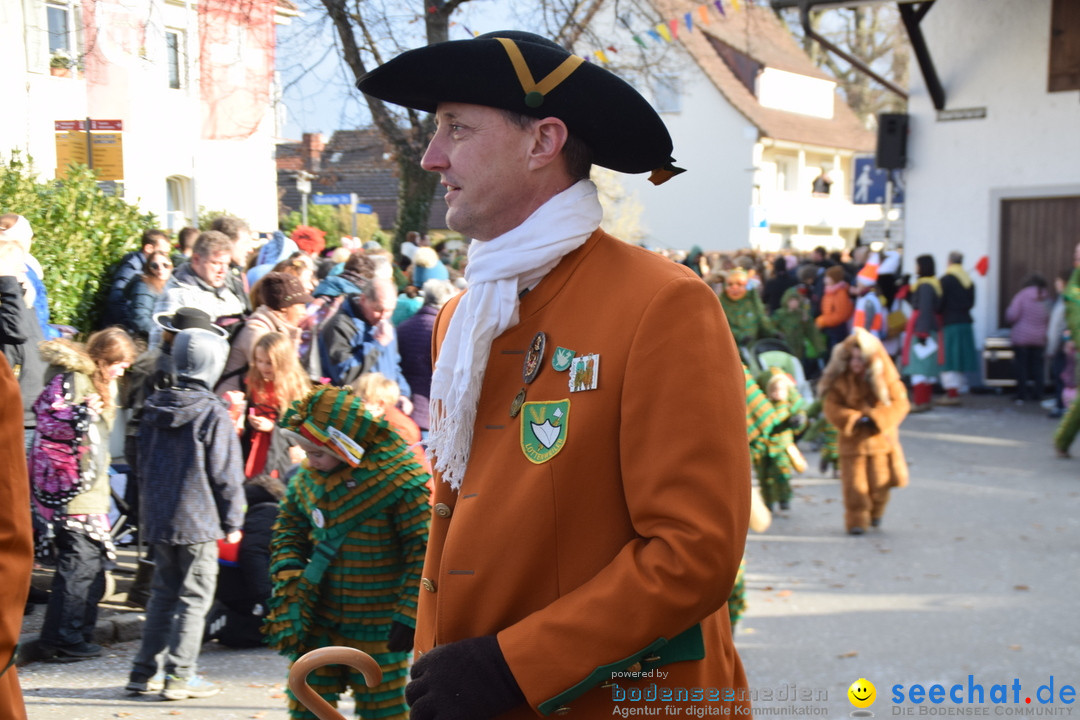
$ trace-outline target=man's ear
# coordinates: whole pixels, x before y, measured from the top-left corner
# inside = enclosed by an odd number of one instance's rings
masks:
[[[559,157],[568,137],[568,129],[563,121],[554,117],[547,117],[537,122],[533,127],[533,144],[530,151],[529,162],[529,169],[538,169],[550,164]]]

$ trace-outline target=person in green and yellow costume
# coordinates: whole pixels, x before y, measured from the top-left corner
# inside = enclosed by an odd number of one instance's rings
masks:
[[[748,272],[741,268],[735,268],[727,273],[724,283],[724,288],[719,297],[730,328],[738,345],[742,347],[749,347],[757,340],[766,337],[775,337],[778,333],[758,293],[747,291]]]
[[[307,679],[313,690],[335,705],[340,694],[352,688],[358,718],[408,718],[404,692],[414,635],[417,601],[430,517],[428,477],[409,447],[384,420],[373,418],[350,388],[320,386],[289,410],[280,423],[308,454],[300,470],[291,478],[271,543],[271,577],[275,585],[264,630],[269,645],[294,661],[309,650],[332,645],[354,647],[370,654],[383,669],[383,683],[368,689],[361,673],[343,665],[316,668]],[[293,719],[315,718],[289,693],[289,714]]]

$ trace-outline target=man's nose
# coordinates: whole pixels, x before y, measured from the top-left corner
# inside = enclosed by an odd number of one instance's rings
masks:
[[[442,150],[440,138],[437,133],[429,143],[428,147],[421,161],[421,165],[424,170],[431,171],[438,171],[445,168],[447,165],[446,153]]]

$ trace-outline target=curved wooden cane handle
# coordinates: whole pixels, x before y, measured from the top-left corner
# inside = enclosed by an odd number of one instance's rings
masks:
[[[357,649],[339,646],[332,646],[313,650],[298,658],[290,669],[288,683],[290,689],[300,702],[321,720],[346,720],[343,716],[327,701],[313,690],[307,682],[307,677],[312,670],[328,665],[339,664],[346,665],[362,673],[368,686],[373,688],[382,682],[382,670],[371,656]]]

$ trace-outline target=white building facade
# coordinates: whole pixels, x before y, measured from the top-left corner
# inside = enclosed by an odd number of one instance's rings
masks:
[[[905,218],[905,270],[912,271],[916,255],[932,254],[942,272],[949,250],[963,251],[969,271],[980,257],[988,256],[990,270],[984,278],[974,274],[978,299],[974,315],[977,340],[1001,331],[1003,310],[1026,276],[1037,271],[1052,283],[1053,276],[1072,265],[1073,246],[1080,242],[1080,52],[1080,4],[1066,0],[1036,0],[1018,3],[1007,0],[937,0],[920,24],[945,95],[944,109],[936,109],[918,65],[912,65]],[[1054,38],[1071,40],[1072,58],[1053,45]]]
[[[643,206],[642,221],[649,244],[686,249],[696,245],[705,250],[732,250],[750,247],[768,251],[785,249],[808,250],[820,245],[833,250],[852,245],[866,221],[882,219],[881,205],[857,205],[852,202],[852,176],[854,156],[873,152],[874,139],[838,95],[836,82],[817,69],[770,10],[745,4],[742,10],[679,34],[671,79],[641,89],[653,102],[673,136],[676,165],[688,171],[654,189],[644,177],[627,177],[623,184],[634,192]],[[673,1],[657,4],[661,11],[677,17],[697,8],[697,4]],[[827,180],[826,192],[815,192],[815,179]]]
[[[240,4],[222,0],[4,0],[0,6],[0,92],[5,99],[5,110],[0,116],[0,152],[7,158],[15,149],[31,156],[41,178],[55,177],[58,151],[56,121],[93,120],[121,121],[122,161],[119,189],[125,199],[156,215],[161,226],[175,230],[195,223],[199,207],[227,211],[249,222],[253,229],[273,229],[277,223],[277,199],[274,151],[277,133],[274,108],[274,60],[275,26],[295,15],[295,7],[277,0],[255,0]]]

